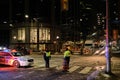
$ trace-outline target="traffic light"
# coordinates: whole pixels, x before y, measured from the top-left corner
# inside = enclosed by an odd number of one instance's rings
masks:
[[[68,0],[61,0],[61,5],[62,11],[68,11]]]

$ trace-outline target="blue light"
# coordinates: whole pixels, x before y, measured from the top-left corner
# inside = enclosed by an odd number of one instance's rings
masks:
[[[12,50],[8,49],[4,49],[4,52],[10,52]]]

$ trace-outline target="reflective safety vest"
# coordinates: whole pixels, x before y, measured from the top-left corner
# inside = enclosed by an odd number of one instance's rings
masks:
[[[71,52],[68,50],[64,52],[64,57],[70,57]]]
[[[46,57],[50,57],[51,56],[50,52],[46,52]]]

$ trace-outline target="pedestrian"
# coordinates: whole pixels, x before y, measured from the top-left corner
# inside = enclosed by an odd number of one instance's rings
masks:
[[[63,71],[68,71],[69,67],[70,59],[71,52],[67,47],[64,53],[64,58],[63,67]]]
[[[51,67],[49,65],[49,61],[51,58],[51,52],[48,50],[46,50],[43,54],[44,59],[45,63],[45,67],[47,68]]]

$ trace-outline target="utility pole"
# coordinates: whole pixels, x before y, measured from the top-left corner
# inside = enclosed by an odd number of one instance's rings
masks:
[[[109,74],[111,73],[111,60],[110,51],[109,47],[110,49],[109,44],[109,39],[108,34],[109,36],[109,31],[108,24],[109,26],[108,21],[109,20],[108,13],[108,0],[106,0],[106,55],[105,53],[106,61],[106,73]]]

